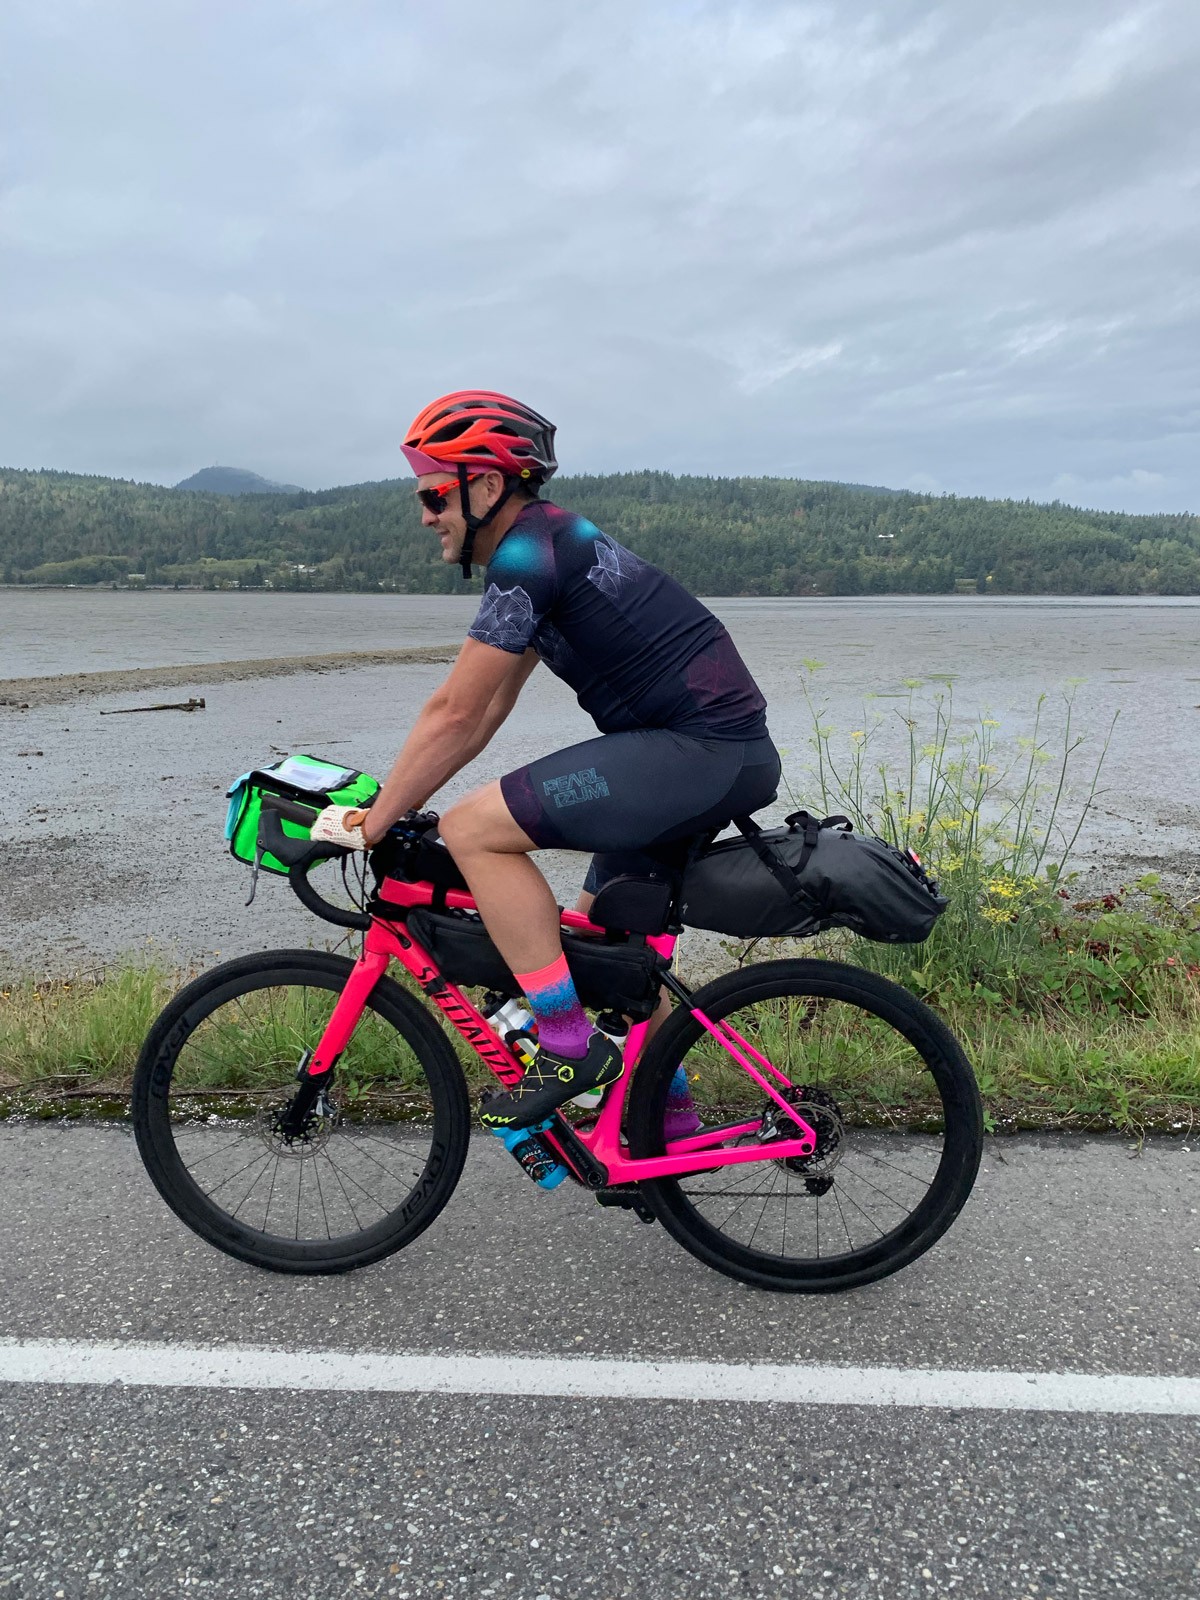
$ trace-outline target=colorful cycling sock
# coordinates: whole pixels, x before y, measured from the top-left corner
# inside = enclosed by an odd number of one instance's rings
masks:
[[[702,1124],[692,1096],[686,1069],[681,1066],[676,1071],[668,1088],[664,1119],[664,1135],[668,1140],[682,1138],[699,1131]]]
[[[675,1112],[694,1109],[693,1102],[686,1069],[681,1065],[676,1071],[668,1088],[666,1107],[668,1112]]]
[[[532,973],[514,974],[537,1021],[539,1044],[555,1054],[571,1059],[583,1058],[594,1027],[580,1004],[569,970],[565,955],[560,955],[554,962]]]

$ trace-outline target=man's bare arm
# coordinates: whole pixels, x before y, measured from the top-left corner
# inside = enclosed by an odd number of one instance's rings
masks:
[[[433,794],[481,750],[510,711],[537,658],[532,651],[519,656],[467,638],[448,678],[424,706],[368,815],[364,832],[369,841],[375,842],[408,810],[422,807]]]
[[[512,711],[524,686],[539,660],[536,651],[529,649],[521,659],[521,671],[505,679],[494,695],[477,730],[473,747],[461,765],[466,765],[485,749]]]

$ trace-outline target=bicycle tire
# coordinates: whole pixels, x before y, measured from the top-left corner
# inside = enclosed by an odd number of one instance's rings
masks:
[[[693,1004],[715,1023],[736,1014],[774,1021],[775,1037],[785,1036],[793,1059],[777,1061],[795,1085],[808,1064],[809,1087],[820,1091],[813,1103],[827,1129],[824,1167],[802,1162],[755,1162],[678,1179],[644,1180],[640,1186],[649,1206],[675,1240],[707,1265],[758,1288],[822,1294],[859,1287],[898,1271],[930,1248],[952,1224],[971,1192],[982,1152],[982,1107],[971,1066],[960,1044],[942,1020],[909,992],[876,974],[840,963],[802,959],[762,963],[725,975],[696,992]],[[631,1154],[644,1158],[664,1153],[663,1122],[669,1087],[677,1069],[709,1056],[730,1072],[729,1059],[682,1004],[655,1037],[631,1084],[626,1123]],[[725,1233],[696,1203],[709,1196],[735,1201],[730,1219],[754,1197],[776,1206],[764,1240],[778,1228],[782,1200],[782,1240],[778,1253]],[[828,1016],[835,1026],[828,1060],[846,1083],[863,1070],[892,1085],[883,1094],[877,1086],[858,1101],[837,1098],[836,1075],[822,1089],[822,1046],[814,1022]],[[882,1227],[892,1213],[869,1189],[886,1194],[878,1179],[890,1168],[906,1180],[885,1177],[903,1198],[887,1201],[901,1210],[936,1153],[936,1165],[923,1198],[894,1226]],[[816,1254],[788,1254],[788,1203],[794,1177],[796,1229],[815,1230]],[[833,1199],[836,1210],[826,1209],[828,1239],[842,1225],[849,1248],[821,1257],[821,1196]],[[873,1223],[879,1235],[856,1247],[853,1231],[865,1232],[851,1204]],[[854,1175],[855,1193],[844,1157],[853,1149],[873,1179]],[[774,1190],[746,1188],[759,1177],[718,1177],[772,1172]],[[798,1003],[802,1021],[782,1023],[779,1002]],[[936,1099],[921,1100],[915,1086],[928,1080]],[[752,1084],[739,1067],[731,1068],[744,1094]],[[758,1105],[770,1115],[770,1101],[758,1090]],[[689,1072],[702,1096],[701,1073]],[[816,1080],[810,1068],[815,1038]]]
[[[385,975],[372,991],[361,1021],[334,1071],[335,1086],[308,1148],[282,1141],[271,1115],[293,1093],[299,1049],[317,1045],[320,1030],[350,974],[352,962],[344,957],[309,950],[281,950],[231,960],[197,978],[174,997],[154,1022],[137,1061],[130,1107],[139,1154],[159,1194],[189,1228],[225,1253],[270,1271],[327,1275],[369,1265],[411,1243],[446,1206],[464,1166],[471,1123],[466,1082],[452,1047],[417,1001]],[[262,1167],[244,1203],[250,1213],[266,1196],[261,1228],[229,1209],[238,1190],[220,1203],[197,1177],[197,1168],[228,1151],[227,1165],[250,1153],[243,1173]],[[272,1231],[272,1209],[282,1163],[279,1216],[295,1184],[295,1237]],[[311,1206],[314,1183],[324,1213],[326,1237],[300,1237],[302,1200]],[[406,1122],[380,1105],[403,1096],[419,1115]],[[226,1082],[272,1074],[268,1088],[213,1086],[223,1075]],[[379,1186],[389,1200],[372,1200],[382,1215],[363,1222],[371,1182]],[[375,1062],[390,1070],[359,1081],[351,1075]],[[208,1142],[190,1165],[180,1144]],[[355,1226],[333,1233],[330,1215],[352,1219]],[[342,1163],[354,1160],[358,1176],[329,1153],[335,1138]],[[406,1070],[410,1085],[399,1087],[398,1066]],[[260,1186],[254,1208],[248,1207],[254,1184]]]

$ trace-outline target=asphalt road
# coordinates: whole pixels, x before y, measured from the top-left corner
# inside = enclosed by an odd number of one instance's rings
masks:
[[[508,1600],[755,1596],[1149,1597],[1194,1600],[1200,1595],[1200,1420],[1196,1416],[846,1405],[424,1393],[337,1393],[310,1380],[301,1390],[10,1383],[0,1388],[0,1595],[158,1597],[202,1593],[271,1597],[496,1595]],[[817,1299],[760,1294],[707,1271],[661,1233],[572,1192],[537,1192],[493,1140],[477,1139],[461,1188],[442,1218],[403,1255],[345,1279],[273,1279],[223,1257],[188,1234],[160,1204],[121,1128],[0,1127],[0,1258],[6,1299],[0,1329],[7,1339],[357,1351],[914,1368],[1197,1377],[1200,1364],[1200,1144],[1043,1139],[991,1143],[972,1202],[945,1241],[901,1275],[849,1296]]]

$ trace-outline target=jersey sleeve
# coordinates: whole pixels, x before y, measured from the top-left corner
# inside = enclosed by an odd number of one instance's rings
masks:
[[[502,541],[488,566],[485,576],[485,592],[468,637],[514,654],[520,654],[530,647],[540,622],[551,610],[557,597],[558,584],[552,542],[515,527]]]

